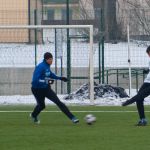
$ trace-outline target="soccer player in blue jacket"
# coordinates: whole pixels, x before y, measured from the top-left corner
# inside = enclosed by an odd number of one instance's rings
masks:
[[[40,122],[38,118],[38,116],[40,113],[45,107],[45,97],[47,98],[56,104],[67,117],[74,123],[78,123],[79,121],[69,110],[64,103],[61,102],[54,91],[52,90],[50,85],[54,80],[51,79],[60,80],[66,82],[69,80],[65,77],[60,77],[54,74],[50,69],[50,65],[51,65],[53,61],[53,57],[51,53],[47,52],[44,55],[44,60],[38,65],[36,67],[33,74],[32,83],[31,82],[32,86],[31,89],[34,96],[36,100],[37,104],[33,111],[30,115],[34,123],[35,123],[39,124]]]

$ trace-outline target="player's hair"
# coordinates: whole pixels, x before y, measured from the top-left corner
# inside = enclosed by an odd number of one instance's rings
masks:
[[[148,53],[150,52],[150,46],[148,46],[146,50],[147,54]]]
[[[46,60],[50,58],[53,58],[52,54],[50,52],[46,52],[44,55],[44,59]]]

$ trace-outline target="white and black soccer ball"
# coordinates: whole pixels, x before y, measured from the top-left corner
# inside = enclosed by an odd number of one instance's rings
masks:
[[[92,114],[87,114],[84,119],[85,119],[85,121],[88,125],[92,125],[95,121],[96,123],[96,117]]]

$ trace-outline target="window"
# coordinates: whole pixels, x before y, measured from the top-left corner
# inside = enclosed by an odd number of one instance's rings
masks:
[[[67,14],[66,9],[62,9],[61,13],[62,11],[61,15],[62,13],[62,20],[66,20],[67,18]],[[69,19],[72,20],[72,10],[69,10]]]
[[[48,19],[49,20],[54,20],[54,10],[52,9],[48,9],[47,13]]]
[[[95,12],[95,18],[98,19],[101,17],[101,9],[96,9]]]

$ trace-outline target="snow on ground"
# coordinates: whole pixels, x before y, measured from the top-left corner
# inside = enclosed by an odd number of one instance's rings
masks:
[[[35,45],[33,44],[0,44],[0,67],[34,67],[35,63]],[[121,43],[113,44],[109,43],[105,43],[104,48],[105,46],[105,67],[109,67],[113,68],[119,67],[117,68],[124,67],[128,67],[128,44],[125,42],[119,42]],[[71,65],[74,67],[88,67],[89,63],[88,56],[89,58],[89,44],[87,43],[80,42],[75,42],[71,44]],[[134,67],[147,67],[148,65],[148,58],[145,51],[146,51],[146,46],[139,46],[139,45],[135,43],[131,43],[130,47],[131,53],[131,66]],[[37,45],[37,62],[39,63],[43,58],[43,56],[44,52],[49,51],[55,56],[55,43],[47,43],[45,44],[41,44]],[[99,51],[98,44],[94,44],[94,66],[98,68],[98,60],[99,62],[98,55],[99,57],[98,52]],[[63,63],[63,67],[65,67],[66,66],[67,58],[66,44],[64,42],[62,46]],[[57,63],[58,67],[60,66],[59,62]],[[53,68],[55,64],[55,61],[52,66]]]
[[[109,97],[105,98],[99,98],[95,100],[94,100],[93,104],[89,99],[80,100],[78,99],[68,100],[64,100],[65,95],[58,95],[58,97],[59,97],[61,101],[67,105],[89,105],[106,106],[121,106],[121,103],[129,98],[113,98]],[[12,96],[0,96],[0,105],[35,105],[36,103],[34,96],[32,95],[20,96],[22,95],[14,95]],[[145,105],[150,105],[150,97],[147,97],[145,100]],[[53,105],[55,104],[47,99],[46,99],[45,103],[49,105]],[[135,105],[134,103],[133,105]]]
[[[104,98],[108,98],[110,97],[115,99],[116,98],[125,98],[129,97],[125,90],[124,89],[120,87],[116,87],[108,84],[97,84],[95,81],[94,83],[94,99]],[[65,100],[69,100],[76,99],[85,101],[83,100],[88,99],[89,99],[89,94],[90,96],[89,91],[89,84],[84,84],[82,85],[75,91],[69,94],[65,97],[64,98]]]
[[[36,104],[36,102],[34,98],[34,96],[30,95],[23,96],[19,95],[15,95],[13,96],[0,96],[0,105],[31,105]],[[110,105],[114,106],[121,105],[121,102],[125,100],[126,99],[120,99],[104,98],[100,98],[95,100],[94,99],[94,104],[97,105],[106,106]],[[65,100],[62,98],[66,95],[58,95],[58,96],[62,102],[63,102],[68,105],[90,105],[92,104],[89,99],[79,100],[75,99],[71,100]],[[46,104],[50,105],[54,105],[54,103],[50,101],[47,98],[46,100]]]

